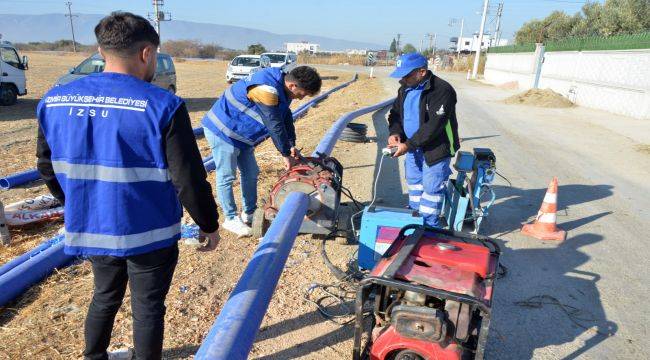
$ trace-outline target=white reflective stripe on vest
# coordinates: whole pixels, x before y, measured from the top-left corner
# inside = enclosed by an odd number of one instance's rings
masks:
[[[262,125],[264,125],[261,115],[254,110],[248,107],[244,104],[238,101],[234,96],[230,87],[225,92],[225,96],[227,101],[229,102],[239,110],[252,118]]]
[[[55,173],[65,174],[68,179],[97,180],[102,181],[124,183],[129,183],[146,181],[165,182],[172,180],[167,169],[135,167],[129,168],[107,167],[109,166],[82,164],[73,164],[63,161],[52,161],[52,165],[54,169]]]
[[[244,143],[251,146],[255,146],[255,143],[244,137],[236,133],[229,128],[219,120],[217,116],[210,110],[206,114],[210,121],[222,132],[227,136],[232,139],[234,139]]]
[[[136,234],[122,235],[112,235],[89,233],[80,233],[66,232],[65,237],[65,244],[69,246],[80,247],[86,247],[110,249],[125,249],[141,247],[160,241],[166,240],[172,238],[181,232],[181,224],[180,222],[170,226]]]

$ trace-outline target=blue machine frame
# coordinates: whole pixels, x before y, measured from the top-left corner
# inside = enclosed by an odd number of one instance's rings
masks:
[[[462,151],[458,153],[454,167],[458,173],[456,179],[450,179],[447,185],[447,191],[443,206],[443,215],[447,221],[448,229],[461,232],[465,222],[473,222],[472,233],[478,233],[482,221],[488,214],[488,210],[495,201],[495,195],[490,183],[494,180],[496,158],[490,149],[482,148],[475,148],[473,153]],[[486,193],[490,196],[484,207],[481,203]]]

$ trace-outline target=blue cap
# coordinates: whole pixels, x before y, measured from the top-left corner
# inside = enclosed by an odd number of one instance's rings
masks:
[[[419,68],[427,67],[427,61],[425,57],[418,53],[408,53],[400,56],[397,60],[396,64],[396,68],[390,75],[390,77],[397,78],[402,78],[409,74],[412,71]]]

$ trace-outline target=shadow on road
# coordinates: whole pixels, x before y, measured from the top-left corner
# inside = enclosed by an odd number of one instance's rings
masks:
[[[574,342],[576,350],[562,359],[575,359],[617,332],[618,328],[617,324],[607,320],[597,286],[601,275],[577,269],[590,260],[590,257],[579,249],[603,240],[602,236],[595,234],[582,234],[566,240],[556,247],[529,249],[512,249],[502,244],[502,260],[508,267],[509,271],[505,278],[498,281],[496,287],[494,313],[488,350],[488,358],[499,359],[532,359],[537,349]]]
[[[519,230],[522,224],[527,222],[536,215],[544,198],[547,188],[533,189],[522,189],[514,187],[496,185],[492,187],[496,195],[497,203],[490,208],[488,218],[482,223],[481,232],[497,237],[504,234]],[[600,213],[566,223],[562,223],[562,218],[571,211],[571,206],[606,198],[613,195],[613,185],[588,185],[574,184],[559,186],[558,191],[558,223],[562,229],[569,231],[612,213],[610,212]]]
[[[374,113],[372,119],[376,134],[376,141],[377,147],[376,152],[375,169],[373,175],[373,191],[375,191],[375,186],[374,182],[380,169],[379,165],[383,157],[380,177],[377,183],[377,197],[382,199],[380,205],[395,207],[405,207],[408,203],[408,195],[402,192],[401,180],[404,175],[400,173],[399,160],[392,158],[383,156],[381,150],[387,146],[387,139],[389,134],[386,116],[388,107]]]

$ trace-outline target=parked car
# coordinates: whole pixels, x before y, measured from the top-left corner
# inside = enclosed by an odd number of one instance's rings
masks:
[[[22,96],[27,94],[25,72],[28,68],[28,60],[26,56],[20,57],[16,48],[9,41],[0,41],[0,106],[7,106],[15,104],[17,100],[17,96]]]
[[[262,54],[262,56],[267,56],[270,60],[271,67],[280,67],[286,73],[290,72],[296,66],[297,60],[297,54],[292,52],[280,53],[282,52],[271,52]]]
[[[254,73],[262,68],[261,59],[261,55],[239,55],[234,58],[229,64],[226,74],[226,79],[228,83],[232,83],[236,81],[244,78]]]
[[[176,80],[176,74],[174,64],[171,56],[163,53],[157,53],[157,68],[152,83],[165,89],[173,93],[175,93],[177,89]],[[71,69],[69,73],[59,78],[55,84],[55,86],[63,85],[93,73],[103,72],[106,63],[99,53],[96,53],[83,61],[77,66]]]

